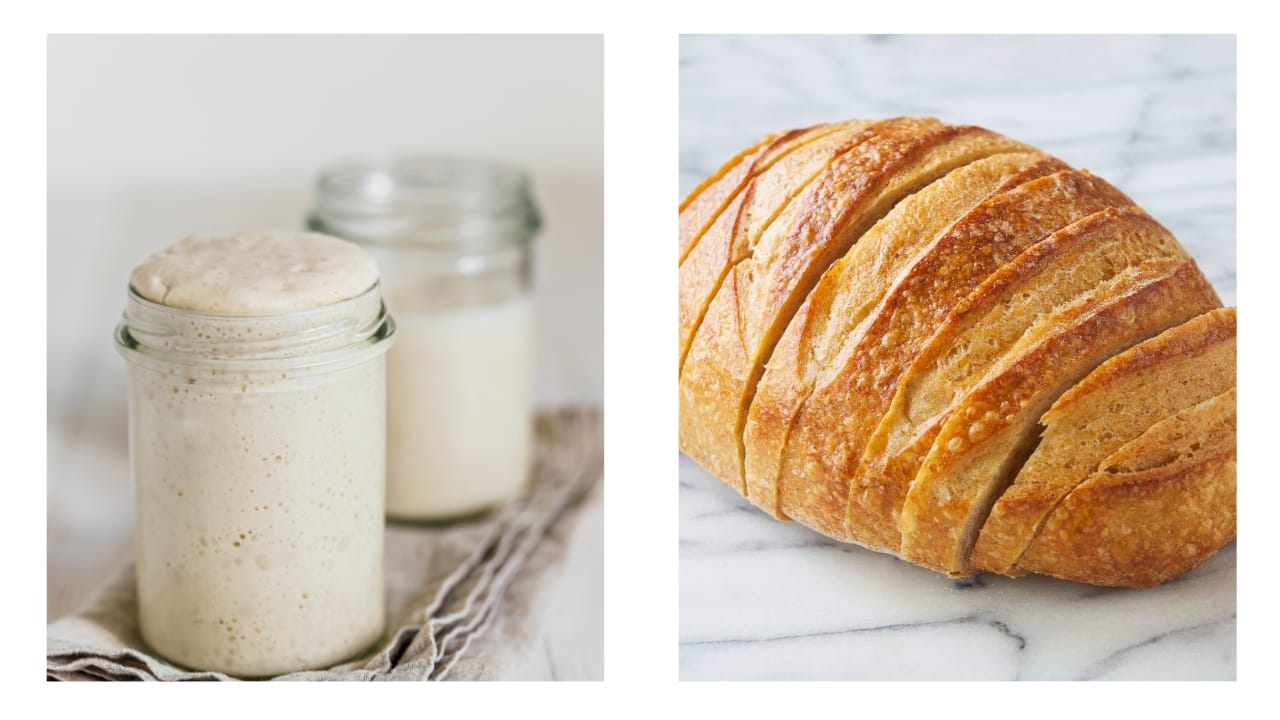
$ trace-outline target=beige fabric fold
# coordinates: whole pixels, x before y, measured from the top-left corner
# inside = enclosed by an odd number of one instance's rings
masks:
[[[371,655],[327,669],[281,675],[274,680],[380,680],[501,679],[524,658],[540,650],[538,631],[562,575],[572,527],[587,507],[599,507],[603,469],[602,413],[597,407],[569,407],[540,413],[537,417],[534,474],[525,497],[481,519],[442,526],[389,525],[386,536],[387,634]],[[137,625],[134,573],[132,564],[119,570],[80,611],[47,626],[47,677],[59,680],[236,680],[222,673],[191,671],[168,663],[144,648]],[[478,646],[472,643],[487,632],[501,633]]]

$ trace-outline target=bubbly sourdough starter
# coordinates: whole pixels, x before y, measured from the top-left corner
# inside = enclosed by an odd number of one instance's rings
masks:
[[[529,473],[531,447],[532,379],[532,304],[527,295],[493,304],[431,311],[396,310],[397,341],[388,355],[388,515],[406,519],[439,519],[475,512],[516,496],[524,486]]]
[[[383,631],[383,556],[385,392],[383,356],[367,352],[358,363],[320,372],[290,369],[289,358],[249,371],[206,365],[130,362],[131,454],[137,494],[137,568],[141,633],[153,650],[182,665],[246,676],[263,676],[335,664],[373,645]],[[336,306],[328,321],[345,314],[367,314],[377,301],[375,265],[360,249],[329,237],[296,233],[273,233],[229,238],[190,238],[141,264],[132,275],[134,289],[148,299],[203,313],[252,315],[314,309],[364,295],[364,299]],[[181,334],[206,341],[211,352],[253,340],[271,353],[271,338],[289,338],[317,324],[315,313],[293,313],[254,321],[191,315]]]
[[[256,231],[227,236],[192,236],[149,257],[132,271],[129,282],[142,297],[167,306],[200,312],[233,315],[269,315],[316,308],[353,298],[371,287],[379,279],[375,260],[368,253],[351,243],[322,234],[287,231]]]

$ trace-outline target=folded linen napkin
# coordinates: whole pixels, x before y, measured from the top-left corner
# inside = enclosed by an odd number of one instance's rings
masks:
[[[271,678],[281,680],[392,680],[499,679],[515,664],[512,655],[533,653],[539,637],[529,629],[539,625],[561,576],[572,527],[585,508],[598,506],[603,468],[602,416],[598,408],[570,407],[540,413],[537,419],[534,472],[526,496],[481,519],[442,526],[388,525],[385,551],[388,632],[374,654],[324,670],[297,672]],[[143,645],[137,624],[134,574],[131,564],[117,572],[79,612],[51,623],[47,635],[47,678],[59,680],[236,680],[226,674],[181,669],[150,653]],[[504,638],[490,638],[476,651],[472,642],[488,631],[504,633]]]

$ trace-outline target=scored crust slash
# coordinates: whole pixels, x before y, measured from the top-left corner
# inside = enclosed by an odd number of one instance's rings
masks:
[[[991,571],[1013,576],[1033,572],[1102,585],[1150,587],[1197,566],[1235,536],[1235,309],[1225,307],[1177,238],[1106,181],[991,131],[928,119],[898,118],[878,121],[852,120],[777,134],[742,152],[695,189],[680,207],[680,449],[760,508],[780,518],[956,576]]]

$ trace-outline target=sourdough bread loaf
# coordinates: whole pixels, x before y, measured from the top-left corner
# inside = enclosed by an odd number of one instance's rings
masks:
[[[680,448],[713,474],[774,516],[798,521],[831,537],[894,554],[949,574],[1037,572],[1102,584],[1146,586],[1196,566],[1234,536],[1234,394],[1228,423],[1223,399],[1234,387],[1234,317],[1175,238],[1111,184],[1026,146],[980,128],[947,125],[932,118],[834,123],[776,135],[741,153],[691,193],[680,209]],[[1194,525],[1171,533],[1167,517],[1142,523],[1141,514],[1159,506]],[[1163,441],[1168,462],[1154,462]]]

